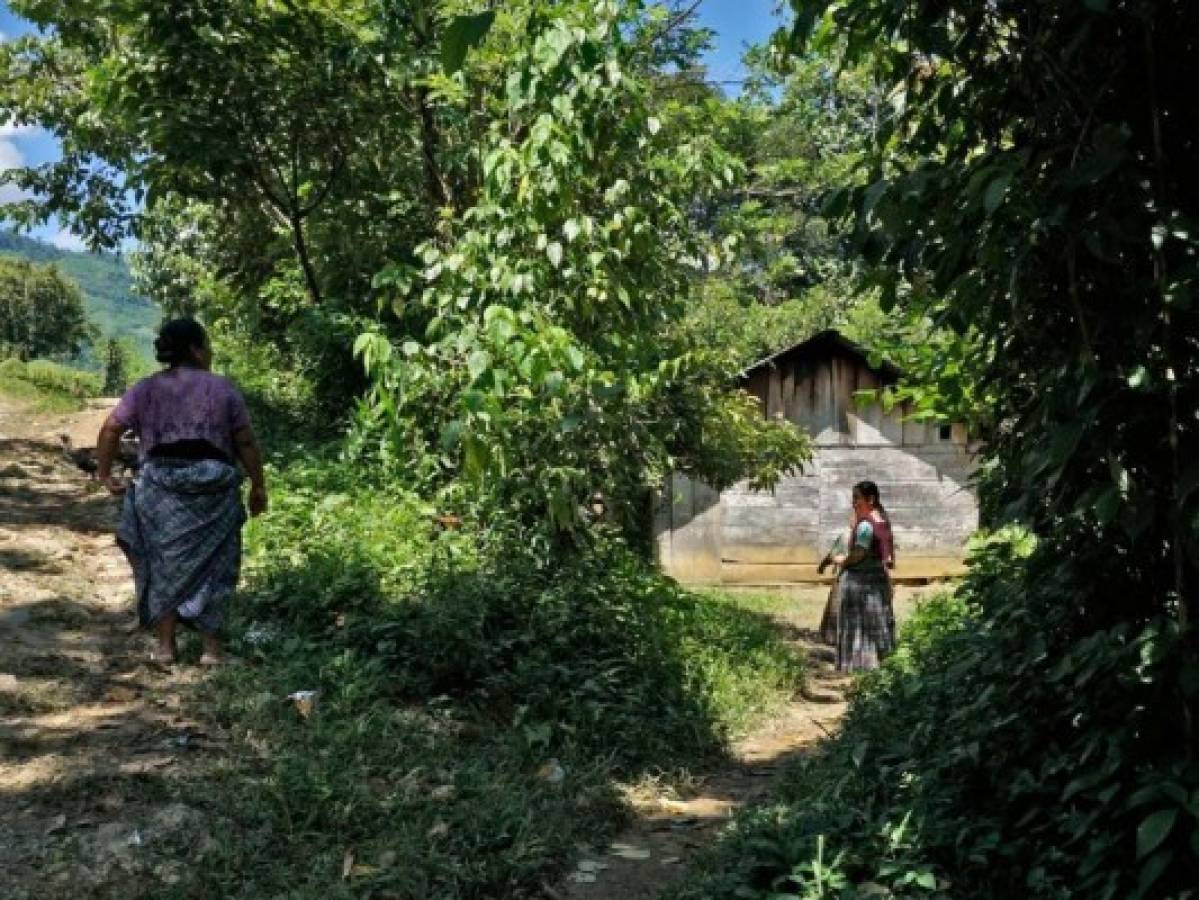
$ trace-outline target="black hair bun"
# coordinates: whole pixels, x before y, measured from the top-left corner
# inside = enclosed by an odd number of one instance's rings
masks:
[[[154,341],[157,362],[171,366],[182,364],[192,358],[192,351],[207,346],[207,334],[202,325],[190,318],[177,318],[166,322],[161,326],[158,337]]]

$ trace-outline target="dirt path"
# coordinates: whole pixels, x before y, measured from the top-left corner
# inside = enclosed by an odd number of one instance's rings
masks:
[[[179,786],[198,766],[192,749],[204,746],[204,726],[184,716],[185,698],[199,680],[194,666],[167,672],[147,663],[145,637],[136,631],[127,565],[112,539],[119,504],[65,460],[54,437],[68,431],[80,444],[91,445],[106,410],[101,407],[70,416],[38,415],[0,396],[0,874],[0,893],[5,899],[162,896],[189,858],[204,851],[197,811],[178,802]]]
[[[794,698],[780,713],[734,746],[731,764],[699,775],[685,785],[643,785],[626,789],[626,796],[635,813],[634,823],[602,853],[589,852],[563,884],[545,891],[554,900],[652,900],[686,874],[688,862],[696,852],[713,843],[738,809],[768,800],[775,792],[777,779],[791,762],[813,752],[821,741],[834,733],[847,706],[846,692],[850,682],[834,671],[834,651],[816,641],[816,632],[827,595],[827,587],[801,586],[787,591],[774,616],[794,649],[809,660],[809,681],[801,696]],[[896,615],[901,621],[912,611],[921,596],[937,587],[899,586],[896,593]]]
[[[810,680],[803,696],[797,697],[765,725],[734,745],[731,764],[720,769],[699,774],[687,784],[643,785],[626,789],[626,796],[636,815],[633,824],[602,853],[588,853],[562,886],[546,892],[552,897],[573,900],[651,900],[684,875],[688,861],[697,851],[713,842],[738,809],[769,798],[780,773],[795,759],[812,751],[820,741],[834,732],[845,709],[846,681],[832,670],[831,651],[815,643],[806,629],[797,629],[791,621],[781,621],[782,627],[790,629],[793,645],[811,659]]]

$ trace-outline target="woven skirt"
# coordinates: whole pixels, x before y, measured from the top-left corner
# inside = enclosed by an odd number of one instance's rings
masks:
[[[895,629],[890,580],[884,569],[871,567],[864,570],[851,568],[846,569],[839,578],[839,600],[836,629],[837,667],[839,671],[858,671],[876,669],[895,646]]]
[[[831,583],[827,600],[819,628],[819,638],[821,642],[833,647],[837,647],[838,635],[840,578],[838,574]]]

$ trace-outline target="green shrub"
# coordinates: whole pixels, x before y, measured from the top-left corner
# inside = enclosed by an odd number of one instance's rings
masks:
[[[796,689],[802,670],[766,618],[688,593],[658,575],[612,537],[573,547],[553,547],[526,533],[518,538],[501,513],[445,529],[435,519],[446,511],[328,451],[272,472],[272,512],[247,529],[246,591],[233,606],[232,645],[257,665],[226,673],[218,695],[225,726],[258,748],[253,767],[230,770],[229,802],[195,798],[225,820],[217,861],[196,874],[199,895],[321,896],[502,897],[533,893],[569,865],[579,845],[603,840],[625,817],[613,779],[695,763],[722,750],[726,738]],[[306,720],[282,699],[295,690],[319,690],[317,711]],[[566,776],[559,784],[538,773],[555,758]],[[360,874],[341,880],[346,850],[360,862]]]
[[[24,371],[17,376],[41,388],[66,394],[79,399],[99,396],[102,384],[101,378],[96,374],[78,370],[46,360],[39,359],[24,363]]]
[[[1199,766],[1185,757],[1180,705],[1169,686],[1178,683],[1177,633],[1171,623],[1157,619],[1081,633],[1076,622],[1082,604],[1063,594],[1057,574],[1061,554],[1000,538],[977,548],[973,576],[956,596],[943,596],[925,604],[905,628],[900,651],[877,673],[863,680],[840,735],[819,759],[799,765],[788,777],[783,803],[746,814],[698,879],[677,893],[678,898],[853,897],[884,887],[899,896],[1106,898],[1189,896],[1199,855]]]
[[[0,391],[12,397],[28,402],[37,410],[47,412],[69,412],[79,408],[83,399],[98,396],[100,392],[101,380],[98,376],[45,360],[36,360],[25,362],[16,358],[0,360]]]
[[[494,523],[489,538],[436,530],[433,507],[401,491],[337,483],[339,466],[313,467],[277,499],[269,523],[254,530],[255,561],[247,616],[276,624],[288,633],[329,641],[386,667],[392,695],[409,698],[447,695],[506,724],[518,721],[553,751],[605,754],[631,765],[681,750],[695,756],[719,750],[725,738],[799,683],[802,673],[797,659],[781,644],[770,620],[685,591],[656,573],[614,537],[599,537],[550,566],[547,549],[519,542]]]
[[[218,324],[212,328],[215,368],[232,379],[243,393],[249,406],[256,430],[266,443],[277,445],[304,440],[327,439],[340,430],[349,419],[352,407],[345,403],[339,406],[322,401],[318,387],[322,374],[303,354],[287,355],[272,343]]]

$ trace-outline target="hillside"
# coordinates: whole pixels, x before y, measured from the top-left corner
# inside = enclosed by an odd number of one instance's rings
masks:
[[[20,257],[37,263],[52,263],[79,284],[84,295],[89,319],[107,336],[129,337],[141,348],[148,350],[160,315],[157,307],[153,303],[138,296],[133,292],[131,275],[126,261],[118,256],[67,251],[44,242],[8,231],[0,231],[0,254]]]

